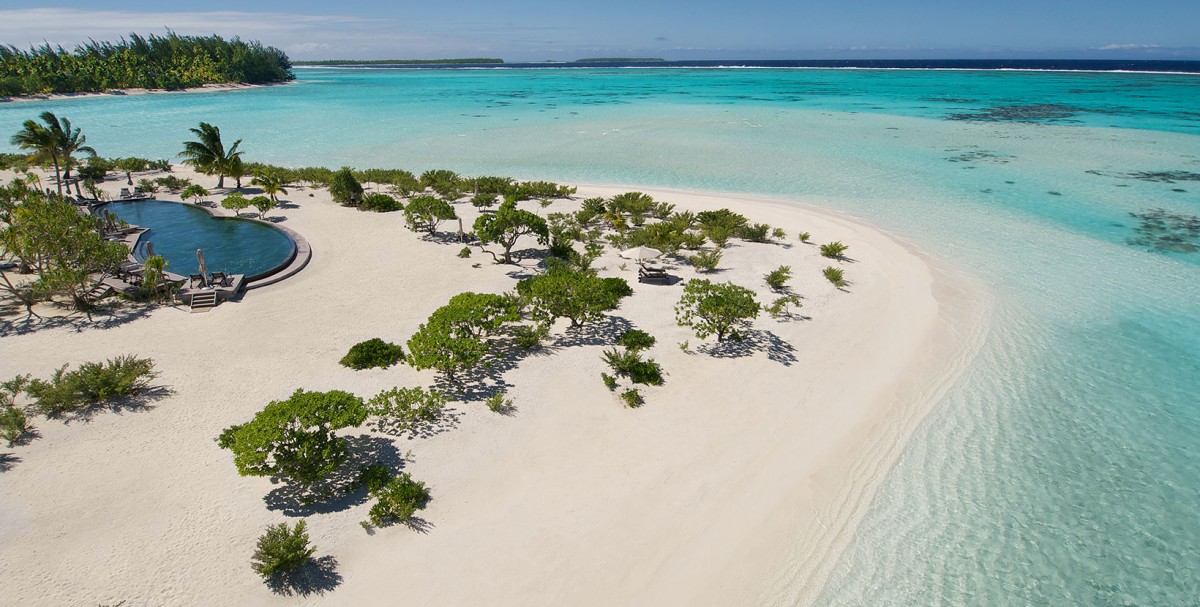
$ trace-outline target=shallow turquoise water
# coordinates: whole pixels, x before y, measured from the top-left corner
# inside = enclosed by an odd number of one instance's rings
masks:
[[[155,254],[163,256],[168,262],[167,270],[184,276],[199,273],[196,251],[202,248],[207,269],[211,272],[221,272],[251,276],[267,272],[287,260],[295,246],[287,235],[275,228],[255,222],[233,218],[214,218],[202,209],[176,203],[148,200],[108,204],[103,208],[131,224],[150,229],[139,241],[139,247],[135,253],[140,259],[146,255],[145,245],[152,242]]]
[[[1195,513],[1200,494],[1200,253],[1157,252],[1129,243],[1140,223],[1128,214],[1159,208],[1184,217],[1200,213],[1200,154],[1200,77],[1183,75],[829,70],[547,70],[442,71],[301,70],[299,85],[247,91],[0,105],[0,132],[11,132],[45,106],[72,119],[104,155],[174,156],[196,122],[213,121],[230,138],[241,137],[250,159],[281,163],[453,169],[465,174],[496,173],[564,181],[628,183],[805,197],[868,219],[980,278],[997,293],[993,327],[978,359],[917,433],[880,491],[820,598],[820,604],[909,605],[1186,605],[1200,597],[1200,524]],[[1136,174],[1177,172],[1172,183]]]

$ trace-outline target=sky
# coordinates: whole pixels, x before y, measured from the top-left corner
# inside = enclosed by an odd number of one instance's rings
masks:
[[[45,42],[70,48],[88,39],[113,40],[129,33],[164,33],[168,28],[180,34],[238,36],[280,48],[294,59],[395,59],[497,57],[510,61],[572,60],[589,57],[654,57],[670,59],[1007,58],[1200,59],[1200,0],[829,0],[825,2],[761,0],[510,0],[498,1],[440,0],[425,2],[373,0],[313,1],[309,0],[209,1],[194,3],[130,0],[42,2],[5,1],[0,7],[0,43],[25,48]]]

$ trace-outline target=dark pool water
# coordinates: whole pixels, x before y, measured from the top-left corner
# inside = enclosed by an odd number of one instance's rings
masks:
[[[295,246],[291,239],[280,230],[257,222],[233,218],[214,218],[204,210],[188,205],[162,201],[148,200],[142,201],[112,203],[102,208],[130,223],[150,229],[139,242],[135,256],[143,260],[147,242],[152,243],[155,254],[163,256],[168,262],[168,271],[182,275],[198,273],[197,249],[202,249],[208,271],[215,271],[252,276],[266,272],[286,261],[291,255]]]

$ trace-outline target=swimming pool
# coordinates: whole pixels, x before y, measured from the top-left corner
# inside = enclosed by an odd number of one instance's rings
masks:
[[[295,254],[296,245],[290,237],[282,231],[264,223],[236,218],[214,217],[203,209],[187,204],[152,200],[116,202],[103,206],[101,212],[108,211],[129,223],[149,229],[139,240],[134,255],[139,260],[145,259],[147,243],[152,243],[155,254],[163,256],[168,262],[167,271],[186,276],[199,272],[196,250],[202,248],[207,269],[232,274],[246,274],[248,281],[264,277],[289,262]]]

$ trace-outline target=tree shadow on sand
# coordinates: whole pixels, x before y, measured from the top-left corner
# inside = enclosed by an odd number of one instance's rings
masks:
[[[375,430],[381,433],[396,437],[405,437],[411,439],[425,439],[457,428],[461,420],[462,412],[453,406],[445,406],[436,420],[420,420],[413,422],[407,422],[391,417],[376,418],[370,423]]]
[[[316,559],[312,559],[304,565],[289,573],[276,575],[266,580],[268,587],[275,593],[287,596],[297,595],[301,596],[322,595],[333,590],[342,583],[343,578],[336,570],[338,562],[331,554]]]
[[[11,453],[0,453],[0,473],[6,472],[12,469],[22,459]]]
[[[760,352],[766,353],[769,360],[788,366],[796,363],[795,348],[769,330],[752,329],[742,332],[742,337],[740,341],[732,339],[713,343],[706,343],[697,348],[698,351],[716,358],[739,358],[753,355]]]
[[[309,487],[287,483],[278,478],[272,478],[272,482],[281,484],[266,494],[263,499],[268,509],[278,511],[287,516],[298,517],[337,512],[365,503],[369,497],[365,488],[359,485],[360,467],[376,464],[382,465],[395,472],[404,468],[404,462],[393,441],[386,438],[363,434],[346,437],[350,454],[342,465],[319,484]]]
[[[78,332],[89,330],[102,330],[118,327],[146,316],[158,307],[153,305],[114,301],[99,305],[91,311],[91,317],[81,312],[74,312],[61,316],[26,317],[21,312],[22,318],[5,318],[0,321],[0,337],[29,334],[41,331],[66,327]]]

